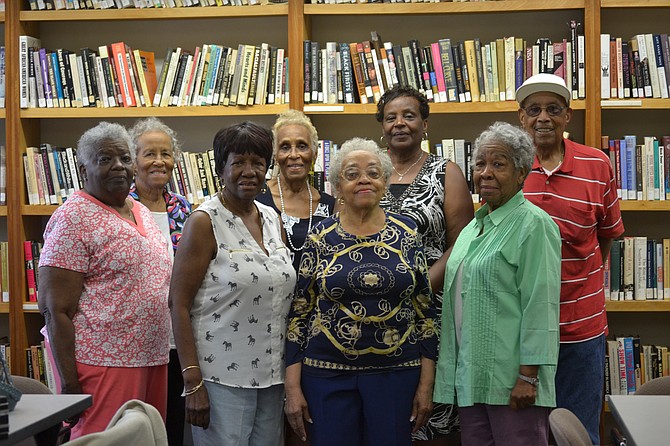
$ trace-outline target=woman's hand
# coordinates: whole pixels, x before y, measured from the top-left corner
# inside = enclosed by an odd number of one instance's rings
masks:
[[[433,408],[433,392],[435,372],[435,361],[421,356],[421,372],[416,392],[413,400],[412,413],[409,421],[413,424],[413,432],[417,431],[427,423],[431,415]]]
[[[427,423],[431,415],[433,407],[433,403],[432,399],[433,395],[433,387],[419,385],[415,394],[413,402],[412,413],[410,420],[413,424],[412,432],[416,432]]]
[[[286,416],[289,423],[294,432],[300,437],[303,442],[307,440],[305,421],[312,423],[311,417],[309,413],[307,402],[301,389],[294,389],[294,390],[286,392],[285,411]]]
[[[207,429],[210,421],[210,407],[208,393],[204,385],[200,389],[191,395],[185,396],[185,408],[186,422],[194,426],[198,426]]]
[[[522,409],[534,405],[536,398],[537,390],[535,386],[520,379],[518,379],[511,393],[510,398],[509,405],[513,410]]]

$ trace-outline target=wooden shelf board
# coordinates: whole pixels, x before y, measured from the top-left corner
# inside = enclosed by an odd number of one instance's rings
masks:
[[[35,313],[39,313],[38,305],[37,302],[24,302],[23,304],[23,308],[24,312]]]
[[[58,206],[56,205],[21,205],[21,214],[25,216],[48,216],[52,215],[55,210]]]
[[[0,302],[0,314],[5,314],[9,313],[10,305],[10,304],[6,302],[2,302],[1,304]]]
[[[288,16],[288,4],[271,4],[267,5],[211,7],[194,7],[135,9],[81,10],[37,11],[20,11],[20,20],[37,22],[42,21],[81,21],[104,20],[143,20],[172,19],[201,19],[276,16]]]
[[[602,110],[638,110],[661,109],[670,109],[670,99],[664,99],[644,98],[642,99],[625,99],[621,100],[617,99],[613,100],[601,100],[601,106]]]
[[[517,12],[555,10],[583,9],[585,5],[585,0],[557,0],[550,2],[539,2],[535,0],[508,0],[495,2],[455,2],[394,4],[383,3],[353,4],[304,4],[304,15],[394,15],[401,14],[406,15],[435,14],[484,13]]]
[[[670,211],[670,201],[666,200],[647,201],[627,200],[619,200],[621,211]]]
[[[431,114],[466,113],[485,113],[514,112],[518,111],[518,104],[514,101],[502,101],[498,102],[472,102],[430,103],[430,110]],[[377,109],[376,104],[305,104],[305,113],[310,114],[349,115],[362,115],[367,114],[371,115],[375,113]],[[581,100],[571,102],[572,108],[576,110],[583,110],[585,107],[585,101]],[[320,107],[323,111],[319,111]]]
[[[6,117],[6,111],[3,107],[1,110],[0,108],[0,119],[5,119]]]
[[[601,8],[642,8],[647,7],[670,8],[670,1],[666,0],[601,0]]]
[[[177,107],[133,107],[97,108],[93,107],[79,108],[34,108],[21,110],[21,118],[133,118],[154,116],[159,117],[206,117],[266,115],[275,115],[289,108],[289,104],[271,104],[259,106],[199,106]]]
[[[7,216],[8,210],[7,211],[7,206],[0,206],[0,216]]]
[[[640,300],[636,301],[606,301],[606,308],[607,312],[670,312],[670,300],[648,300],[650,301]]]

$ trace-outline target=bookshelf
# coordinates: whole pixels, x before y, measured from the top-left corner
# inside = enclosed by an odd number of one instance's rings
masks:
[[[669,131],[670,99],[646,99],[605,104],[600,102],[599,49],[601,31],[628,36],[640,32],[667,32],[664,18],[670,10],[670,0],[502,0],[493,2],[382,4],[304,4],[302,0],[288,0],[287,4],[229,7],[59,11],[28,11],[28,1],[6,2],[7,11],[0,15],[8,61],[18,60],[18,35],[27,34],[41,38],[43,47],[75,49],[123,40],[135,47],[152,51],[161,58],[166,47],[176,44],[188,49],[207,42],[228,44],[268,42],[288,50],[290,104],[243,107],[220,107],[20,109],[18,87],[7,88],[7,109],[0,112],[8,154],[8,205],[0,208],[0,219],[5,219],[10,243],[10,304],[0,305],[0,323],[8,319],[12,346],[19,352],[39,339],[38,331],[43,321],[32,303],[27,305],[22,240],[40,238],[44,225],[56,206],[27,206],[21,157],[25,147],[43,142],[74,145],[81,132],[103,119],[112,120],[128,125],[141,116],[159,116],[178,132],[186,150],[202,150],[210,143],[216,128],[247,118],[270,125],[278,112],[289,107],[306,110],[323,137],[340,143],[353,136],[365,136],[378,141],[381,130],[374,118],[375,104],[324,105],[303,103],[303,40],[348,42],[368,40],[370,31],[377,30],[384,40],[402,43],[415,38],[425,44],[447,36],[455,41],[478,37],[487,42],[510,34],[532,41],[541,36],[557,39],[569,36],[568,20],[581,21],[586,41],[586,99],[571,102],[575,112],[568,129],[576,140],[599,148],[601,134],[617,135],[632,132],[659,136]],[[516,102],[432,103],[429,131],[432,144],[447,137],[472,139],[494,119],[518,123]],[[664,223],[670,215],[670,202],[621,202],[628,235],[670,236]],[[670,302],[607,302],[612,317],[611,330],[635,329],[636,315],[667,322]],[[9,63],[6,85],[18,86],[18,67]],[[15,356],[12,373],[25,374],[25,364]]]

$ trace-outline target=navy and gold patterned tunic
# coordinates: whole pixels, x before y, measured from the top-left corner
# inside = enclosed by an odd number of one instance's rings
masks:
[[[425,256],[415,222],[408,217],[386,212],[385,224],[381,231],[369,236],[356,236],[348,233],[342,228],[338,213],[317,224],[310,234],[301,259],[295,296],[289,316],[289,326],[287,336],[286,365],[302,362],[308,366],[331,371],[360,371],[419,366],[421,356],[436,359],[437,335],[434,324],[435,312]]]

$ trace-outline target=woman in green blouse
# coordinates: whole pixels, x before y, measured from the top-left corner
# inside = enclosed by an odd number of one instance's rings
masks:
[[[434,401],[459,404],[463,445],[509,445],[548,444],[548,413],[555,404],[554,379],[558,355],[558,338],[561,242],[558,227],[546,213],[525,199],[522,190],[523,183],[532,166],[534,150],[532,141],[523,130],[506,123],[497,122],[483,132],[476,141],[473,154],[474,181],[480,195],[486,203],[476,212],[475,217],[462,231],[455,244],[446,268],[440,350],[437,368]]]

